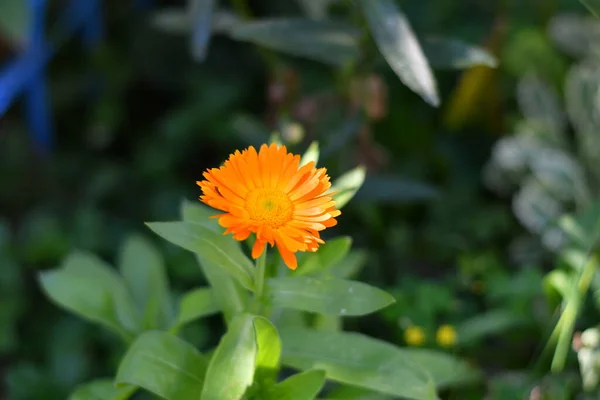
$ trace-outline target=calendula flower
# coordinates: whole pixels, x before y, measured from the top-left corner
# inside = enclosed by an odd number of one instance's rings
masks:
[[[316,168],[313,161],[300,166],[300,156],[288,153],[285,146],[269,145],[262,145],[259,152],[252,146],[241,152],[237,151],[229,157],[222,167],[210,169],[203,174],[205,180],[197,182],[203,193],[200,200],[210,206],[225,212],[216,216],[220,225],[226,228],[225,234],[232,233],[235,240],[246,240],[253,232],[257,236],[252,251],[252,256],[255,260],[262,254],[267,243],[277,247],[285,264],[292,270],[297,268],[296,251],[316,251],[323,242],[318,232],[337,224],[335,217],[342,213],[335,208],[335,203],[329,191],[331,184],[325,168]]]
[[[457,340],[457,335],[456,331],[454,327],[450,325],[443,325],[438,328],[436,335],[436,339],[439,345],[443,347],[449,347],[455,345]]]
[[[425,334],[422,328],[418,326],[414,325],[407,328],[404,333],[404,339],[406,343],[412,346],[418,346],[422,345],[425,341]]]

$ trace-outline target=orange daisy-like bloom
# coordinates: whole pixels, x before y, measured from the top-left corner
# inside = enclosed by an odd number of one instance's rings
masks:
[[[256,234],[256,240],[252,250],[252,256],[255,260],[261,255],[267,243],[272,246],[276,245],[286,265],[293,270],[297,268],[296,251],[316,251],[323,242],[318,232],[337,224],[335,217],[342,213],[335,208],[335,202],[328,190],[332,187],[325,168],[316,168],[313,161],[300,167],[300,156],[288,153],[285,146],[269,145],[262,145],[259,152],[252,146],[242,152],[236,151],[219,169],[213,168],[203,174],[205,180],[197,182],[203,193],[200,200],[212,207],[226,212],[217,216],[220,225],[226,228],[225,234],[232,233],[235,240],[246,240],[252,232]]]

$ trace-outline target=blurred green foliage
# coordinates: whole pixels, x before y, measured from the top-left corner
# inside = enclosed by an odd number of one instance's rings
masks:
[[[582,389],[575,351],[568,354],[562,374],[550,375],[545,361],[533,366],[558,319],[554,306],[565,307],[567,295],[559,290],[565,277],[571,285],[578,268],[559,259],[564,245],[544,247],[542,232],[565,212],[584,211],[597,200],[596,116],[585,114],[595,92],[579,90],[595,76],[599,25],[582,3],[595,10],[594,1],[458,1],[448,0],[385,2],[387,7],[401,8],[432,66],[424,87],[398,68],[386,53],[385,32],[376,32],[378,9],[366,19],[345,1],[222,1],[214,14],[211,40],[198,39],[183,1],[159,2],[154,10],[137,10],[128,2],[104,1],[107,38],[91,58],[75,41],[66,42],[49,68],[51,102],[56,120],[58,149],[46,159],[37,154],[28,138],[20,108],[15,104],[0,126],[0,345],[1,397],[11,399],[64,399],[82,382],[113,376],[125,349],[117,338],[49,304],[34,277],[40,272],[58,266],[73,249],[96,254],[103,260],[117,266],[125,239],[145,231],[141,221],[174,219],[182,198],[195,199],[199,194],[195,184],[206,167],[218,165],[234,149],[266,142],[274,131],[296,152],[301,153],[314,141],[320,142],[320,163],[336,177],[360,164],[366,169],[366,181],[330,235],[350,235],[365,267],[339,266],[392,293],[398,302],[375,316],[344,321],[344,327],[403,345],[405,328],[416,324],[424,329],[427,348],[441,348],[434,335],[441,324],[455,327],[458,342],[449,350],[472,361],[486,373],[487,384],[450,388],[442,394],[447,399],[513,399],[536,394],[552,400],[573,399]],[[550,214],[540,213],[537,206],[548,204],[546,186],[526,202],[531,208],[513,215],[510,196],[498,196],[482,183],[482,169],[502,144],[529,137],[551,141],[561,135],[561,142],[551,142],[555,153],[543,169],[544,158],[525,140],[512,147],[533,150],[533,162],[516,181],[517,185],[536,172],[554,187],[561,204]],[[179,295],[205,283],[192,253],[147,236],[146,240],[162,255],[173,293]],[[220,319],[211,318],[181,327],[181,335],[196,347],[212,348],[224,330]],[[482,65],[464,70],[464,47],[452,48],[453,64],[434,58],[447,52],[435,47],[439,38],[473,44],[478,50],[466,52]],[[3,24],[5,14],[0,12],[0,61],[16,52],[14,24]],[[554,180],[575,168],[592,176],[581,205],[569,180]],[[578,298],[578,320],[569,327],[576,331],[598,325],[597,309]],[[335,30],[322,22],[328,15],[344,23]],[[355,388],[344,388],[336,398],[357,398]],[[545,273],[554,268],[566,275],[553,275],[550,287]],[[594,281],[584,299],[598,291]],[[420,94],[439,109],[432,108],[410,89]],[[275,27],[262,20],[278,18]]]

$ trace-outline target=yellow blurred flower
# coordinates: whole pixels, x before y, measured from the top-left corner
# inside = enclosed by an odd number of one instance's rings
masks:
[[[436,340],[440,346],[445,347],[450,347],[455,345],[457,341],[457,335],[456,331],[454,327],[450,325],[441,325],[438,329],[436,335]]]
[[[425,341],[425,333],[421,327],[414,325],[416,326],[411,326],[406,329],[404,333],[404,339],[407,344],[411,346],[418,346],[422,345]]]

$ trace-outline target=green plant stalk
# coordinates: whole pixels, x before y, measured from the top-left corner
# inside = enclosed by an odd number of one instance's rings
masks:
[[[598,262],[595,257],[591,257],[588,261],[578,281],[576,289],[573,294],[573,298],[569,300],[567,305],[557,324],[552,336],[554,336],[558,328],[560,332],[555,352],[550,369],[554,372],[560,372],[564,367],[569,350],[571,338],[573,333],[576,318],[583,303],[597,269]]]
[[[266,275],[266,269],[267,249],[265,248],[261,256],[256,259],[255,266],[255,274],[254,285],[255,283],[254,299],[252,307],[253,312],[258,315],[262,315],[264,298],[264,287]]]

